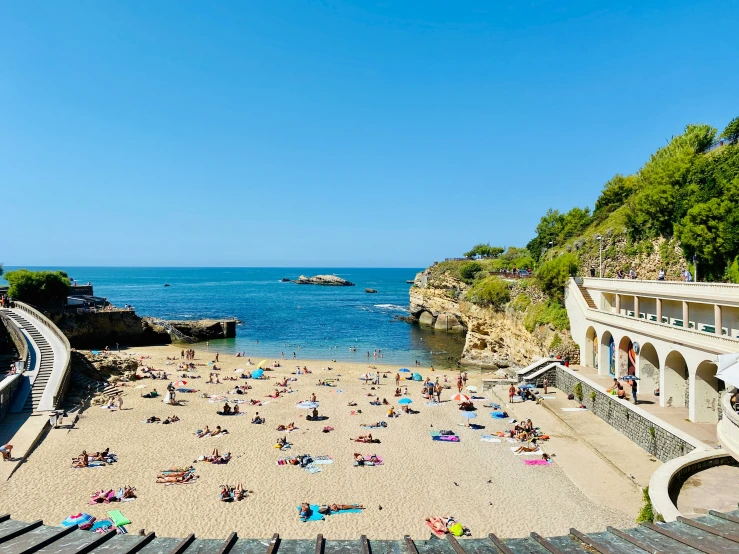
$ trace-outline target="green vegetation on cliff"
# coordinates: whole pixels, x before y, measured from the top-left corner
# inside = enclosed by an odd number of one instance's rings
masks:
[[[537,261],[549,259],[565,251],[577,254],[580,268],[592,264],[600,254],[597,236],[603,236],[604,276],[613,276],[618,269],[628,270],[638,256],[658,258],[658,263],[673,266],[671,278],[677,278],[677,267],[684,266],[695,256],[701,279],[738,281],[736,268],[739,263],[739,146],[736,142],[739,137],[739,118],[735,118],[720,135],[728,140],[726,145],[706,151],[717,138],[717,130],[707,125],[688,125],[683,134],[672,138],[668,144],[654,153],[641,169],[632,175],[616,175],[606,183],[592,213],[589,209],[576,207],[564,214],[550,209],[541,219],[534,238],[526,246]],[[676,256],[676,245],[682,251]]]
[[[9,296],[19,301],[43,308],[59,307],[65,305],[70,281],[67,274],[62,271],[31,271],[26,268],[7,272],[5,278],[9,284]]]

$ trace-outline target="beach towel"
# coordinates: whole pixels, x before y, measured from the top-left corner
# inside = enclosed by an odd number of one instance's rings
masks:
[[[112,510],[107,513],[117,528],[123,525],[129,525],[132,521],[122,514],[120,510]]]
[[[496,410],[500,410],[502,406],[496,403],[490,403],[488,404],[484,404],[483,406],[488,408],[492,408]]]
[[[538,398],[545,399],[556,399],[556,397],[552,396],[541,396]]]
[[[313,464],[322,465],[331,464],[335,461],[329,456],[317,456],[313,458]]]
[[[496,411],[494,411],[489,414],[494,418],[499,419],[504,419],[508,417],[504,412]]]
[[[429,401],[424,404],[428,407],[432,407],[439,406],[441,405],[441,403],[433,401]]]
[[[470,399],[475,400],[487,400],[487,397],[483,396],[476,396],[474,395],[470,397],[472,398]]]
[[[309,464],[303,468],[305,471],[311,474],[313,474],[323,471],[318,467],[313,464]]]
[[[318,512],[319,505],[310,505],[310,515],[307,517],[300,516],[301,522],[316,521],[322,521],[325,519],[323,515]],[[300,515],[301,506],[298,506],[297,509]]]
[[[525,459],[526,460],[522,460],[524,464],[531,466],[545,466],[552,465],[552,464],[551,460],[545,460],[541,459],[537,460]]]
[[[330,515],[338,514],[353,513],[362,513],[363,511],[364,510],[358,508],[355,508],[351,509],[347,509],[335,511],[331,511]]]
[[[114,526],[113,520],[107,519],[102,519],[104,520],[99,520],[94,523],[90,529],[90,531],[98,533],[104,533],[111,530]]]
[[[448,435],[444,435],[437,431],[431,431],[430,433],[432,440],[436,441],[445,442],[460,442],[460,437],[455,434]]]
[[[484,442],[498,443],[502,443],[502,439],[495,437],[491,435],[483,435],[480,440]]]
[[[542,455],[543,451],[539,448],[538,447],[536,451],[530,452],[516,452],[516,450],[520,447],[510,447],[512,452],[516,455],[519,456],[538,455]]]
[[[587,411],[587,409],[586,408],[582,408],[576,407],[578,408],[561,408],[562,411],[571,412],[576,412]]]

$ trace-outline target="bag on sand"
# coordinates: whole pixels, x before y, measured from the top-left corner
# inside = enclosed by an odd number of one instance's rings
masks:
[[[575,394],[571,393],[568,395],[568,399],[570,400],[574,400],[574,395]]]

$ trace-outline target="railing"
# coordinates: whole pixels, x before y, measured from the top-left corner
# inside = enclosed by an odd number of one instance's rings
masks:
[[[594,309],[587,306],[576,284],[572,278],[569,282],[569,294],[573,295],[583,313],[584,317],[588,320],[633,331],[675,343],[713,353],[732,353],[739,350],[739,339],[712,334],[696,330],[637,318],[621,314],[617,314]]]
[[[713,303],[731,306],[739,306],[739,284],[672,281],[646,280],[637,279],[584,278],[583,281],[586,288],[591,288],[595,290],[626,294],[637,294],[641,296],[664,298],[697,302]]]
[[[29,352],[27,340],[26,338],[11,318],[9,318],[0,311],[0,319],[2,319],[5,326],[9,333],[18,352],[19,356],[23,362],[23,368],[28,370],[29,356]]]
[[[726,139],[722,139],[715,142],[708,146],[704,151],[704,153],[710,152],[719,148],[725,145],[736,143],[736,140]]]
[[[146,317],[145,320],[153,324],[164,328],[168,333],[172,334],[180,340],[190,343],[194,343],[198,341],[196,339],[185,334],[179,330],[170,323],[164,320],[157,318],[150,317]]]
[[[717,433],[720,443],[735,459],[739,460],[739,415],[731,404],[730,399],[732,395],[728,392],[723,392],[721,400],[722,406],[722,418],[718,421]]]
[[[68,339],[55,324],[39,311],[29,305],[16,301],[12,301],[12,307],[24,311],[40,321],[54,334],[60,339],[64,348],[63,357],[59,365],[55,364],[56,367],[62,367],[62,375],[56,380],[56,384],[52,396],[52,408],[58,407],[61,402],[67,387],[71,371],[71,347]]]

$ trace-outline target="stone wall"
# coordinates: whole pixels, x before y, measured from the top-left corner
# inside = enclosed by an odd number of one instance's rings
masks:
[[[0,380],[0,421],[5,416],[9,409],[11,404],[14,399],[15,393],[23,378],[22,374],[16,374],[11,376],[7,376],[2,380]]]
[[[28,344],[26,338],[12,321],[4,315],[0,314],[0,318],[7,332],[9,337],[12,342],[20,360],[24,361],[24,365],[28,354]]]
[[[684,455],[695,449],[693,445],[657,423],[637,412],[631,405],[583,381],[561,365],[550,372],[549,383],[567,394],[574,393],[574,387],[578,382],[582,383],[583,398],[582,402],[589,410],[630,439],[639,446],[662,461],[665,462]],[[590,398],[592,392],[596,393],[594,399]]]

